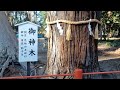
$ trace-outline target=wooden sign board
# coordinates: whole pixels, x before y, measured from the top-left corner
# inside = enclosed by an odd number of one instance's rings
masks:
[[[19,46],[19,62],[28,62],[37,61],[38,59],[38,25],[35,24],[28,21],[20,24],[15,25],[18,26],[18,30],[19,34],[18,32],[19,36],[18,34]]]

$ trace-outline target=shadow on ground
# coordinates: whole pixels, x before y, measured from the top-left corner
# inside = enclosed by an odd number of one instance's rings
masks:
[[[111,59],[107,60],[99,61],[100,69],[101,72],[114,71],[119,71],[120,69],[120,58],[114,58],[116,59]],[[120,73],[115,73],[117,74],[102,74],[102,78],[105,79],[120,79]]]

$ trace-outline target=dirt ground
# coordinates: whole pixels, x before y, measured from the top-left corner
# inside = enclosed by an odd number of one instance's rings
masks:
[[[118,47],[109,47],[103,44],[103,45],[98,46],[98,60],[100,61],[104,60],[115,59],[120,58],[120,46]]]
[[[109,71],[119,71],[120,69],[120,46],[116,47],[110,47],[105,44],[101,44],[103,45],[98,45],[98,59],[100,67],[100,71],[102,72]],[[104,74],[102,75],[103,79],[120,79],[120,74]]]

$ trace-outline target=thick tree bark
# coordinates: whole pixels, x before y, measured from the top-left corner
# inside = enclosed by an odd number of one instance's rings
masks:
[[[2,77],[4,72],[6,68],[8,68],[9,63],[13,62],[11,61],[16,61],[17,59],[16,60],[17,54],[17,38],[16,38],[14,33],[11,27],[9,22],[8,21],[7,17],[3,11],[0,11],[0,67],[1,65],[0,70],[0,77]]]
[[[61,22],[61,26],[63,27],[63,31],[64,29],[63,35],[60,35],[56,26],[56,24],[52,25],[50,25],[51,30],[50,31],[50,38],[48,38],[48,47],[47,64],[47,71],[46,69],[47,74],[58,74],[73,73],[73,71],[77,68],[81,68],[85,71],[83,72],[90,72],[99,71],[98,57],[97,54],[97,40],[94,39],[93,36],[91,36],[89,35],[88,24],[72,25],[71,26],[71,30],[72,34],[71,35],[72,37],[70,41],[67,41],[66,38],[66,31],[68,27],[68,24],[62,23]],[[47,14],[48,21],[53,21],[59,19],[74,21],[88,20],[88,19],[92,18],[96,18],[96,17],[93,12],[87,11],[48,11]],[[100,78],[96,75],[87,75],[89,76],[85,76],[84,78]],[[94,34],[94,32],[96,23],[92,23],[92,30]],[[67,77],[61,77],[64,78],[69,78]]]

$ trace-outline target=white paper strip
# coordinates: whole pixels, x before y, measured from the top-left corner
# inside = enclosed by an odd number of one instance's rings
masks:
[[[92,34],[92,32],[90,22],[88,24],[88,29],[91,36]],[[90,20],[91,22],[91,19]]]
[[[61,27],[59,22],[57,22],[57,27],[59,30],[60,35],[63,35],[63,31],[62,27]]]
[[[90,22],[88,24],[88,28],[90,35],[92,35],[94,38],[94,34],[93,34]],[[91,19],[90,20],[91,22]]]

